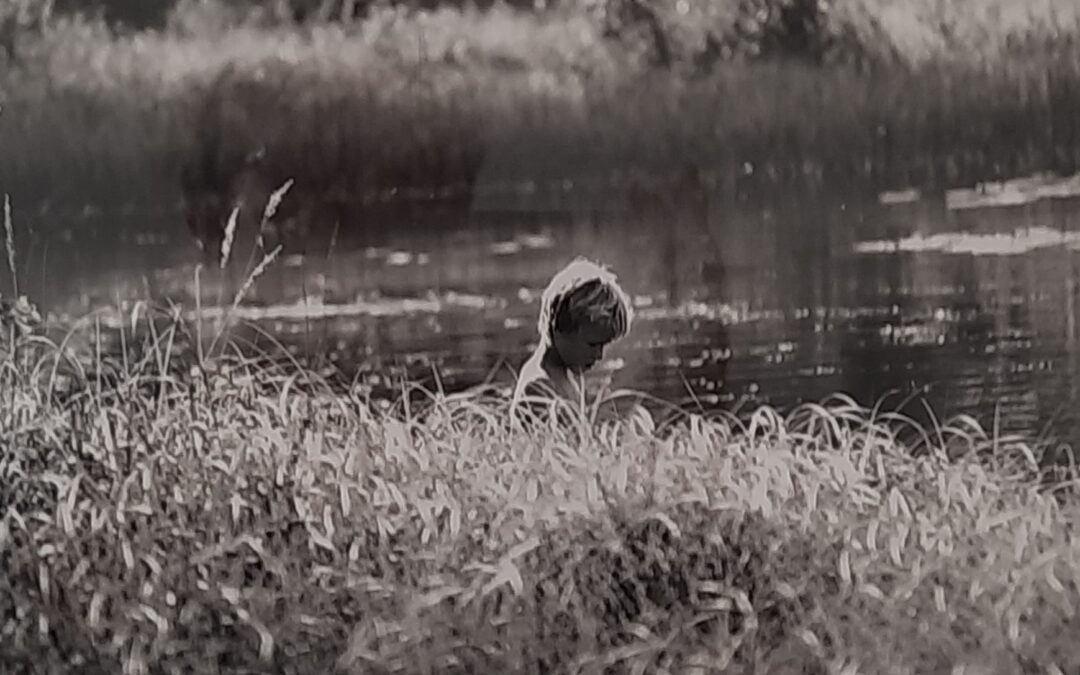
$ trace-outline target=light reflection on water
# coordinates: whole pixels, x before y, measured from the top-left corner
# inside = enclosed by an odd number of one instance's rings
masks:
[[[934,195],[905,190],[859,198],[788,193],[762,204],[731,203],[699,185],[675,185],[670,192],[597,205],[578,199],[566,210],[473,211],[468,222],[413,229],[404,223],[373,235],[364,245],[332,251],[290,252],[257,283],[254,300],[240,309],[239,317],[259,321],[300,355],[331,354],[336,368],[377,371],[396,365],[430,383],[434,363],[445,388],[477,383],[492,374],[506,381],[535,343],[539,293],[553,272],[578,254],[609,263],[635,300],[638,320],[630,335],[608,352],[614,385],[645,389],[669,400],[719,406],[758,401],[786,406],[843,390],[868,406],[890,391],[922,390],[939,415],[969,413],[990,426],[998,407],[1004,431],[1040,433],[1047,429],[1065,440],[1080,440],[1077,308],[1080,301],[1080,181],[1037,178]],[[31,280],[23,286],[49,309],[78,313],[125,298],[176,296],[192,311],[193,247],[176,245],[186,234],[177,225],[169,238],[137,236],[138,248],[53,246],[51,254],[70,274]],[[215,273],[204,271],[204,302],[216,297]]]

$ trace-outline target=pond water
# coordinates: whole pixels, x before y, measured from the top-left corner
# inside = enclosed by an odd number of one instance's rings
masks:
[[[552,273],[578,254],[608,263],[634,298],[638,317],[629,336],[610,349],[604,367],[616,386],[640,388],[672,401],[710,408],[765,403],[785,407],[844,391],[867,406],[888,395],[884,406],[894,408],[911,394],[925,399],[940,417],[966,412],[991,428],[998,412],[1002,429],[1068,442],[1080,440],[1080,326],[1080,181],[1035,177],[966,190],[925,195],[913,190],[857,196],[791,191],[751,201],[707,181],[676,182],[612,193],[571,185],[478,193],[469,212],[453,222],[386,223],[351,242],[282,256],[258,282],[252,301],[241,310],[303,356],[324,355],[345,373],[401,368],[430,385],[436,368],[443,387],[455,389],[490,379],[507,382],[536,342],[537,298]],[[66,241],[29,236],[24,243],[24,289],[49,310],[77,314],[118,299],[190,295],[196,251],[175,210],[85,215]],[[46,214],[15,212],[26,230],[40,229]],[[904,410],[926,420],[917,397]],[[213,288],[213,270],[202,281]]]

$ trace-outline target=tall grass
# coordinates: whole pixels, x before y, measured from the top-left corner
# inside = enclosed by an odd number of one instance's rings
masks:
[[[782,415],[763,407],[738,418],[688,415],[663,429],[641,408],[620,421],[531,432],[510,422],[505,396],[481,392],[380,405],[352,389],[344,393],[296,366],[232,352],[196,374],[168,366],[184,327],[140,312],[126,321],[132,352],[109,383],[58,397],[39,376],[51,352],[42,342],[19,343],[23,356],[1,369],[0,538],[0,661],[6,673],[72,669],[97,672],[660,672],[1069,672],[1080,665],[1074,611],[1080,591],[1073,531],[1079,512],[1068,482],[1051,484],[1042,477],[1033,451],[1014,439],[990,438],[965,418],[922,431],[901,418],[835,398]]]
[[[237,200],[258,203],[288,176],[309,176],[311,196],[295,200],[302,204],[365,199],[366,191],[422,192],[470,181],[475,161],[478,180],[493,190],[561,190],[569,183],[617,199],[635,171],[667,177],[691,164],[714,186],[738,195],[792,181],[818,189],[933,188],[1037,170],[1075,171],[1078,154],[1076,119],[1080,54],[1076,49],[1077,11],[1070,3],[1048,1],[1024,8],[996,1],[969,12],[958,3],[837,2],[838,21],[855,26],[862,18],[901,56],[866,71],[839,65],[814,66],[796,61],[721,60],[702,72],[675,67],[660,71],[636,58],[631,46],[609,39],[589,14],[566,10],[533,15],[505,9],[378,12],[355,26],[209,28],[116,36],[90,22],[60,23],[27,49],[24,64],[3,75],[4,113],[0,120],[0,189],[19,194],[22,204],[123,206],[130,203],[173,204],[180,198],[180,167],[196,165],[211,173],[199,189],[225,193],[214,221],[220,229]],[[246,100],[235,88],[251,86],[265,93]],[[715,19],[710,29],[724,33],[727,20]],[[244,180],[254,180],[259,189],[247,195]],[[266,157],[251,170],[245,160]]]

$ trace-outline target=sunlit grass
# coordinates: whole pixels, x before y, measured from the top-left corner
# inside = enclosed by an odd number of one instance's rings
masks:
[[[605,665],[632,672],[947,672],[956,667],[1067,672],[1080,665],[1074,610],[1080,593],[1073,528],[1079,523],[1069,481],[1054,483],[1039,468],[1038,453],[1016,439],[991,438],[965,417],[931,429],[839,397],[784,413],[765,407],[737,416],[684,415],[664,428],[643,408],[619,420],[530,430],[510,422],[507,397],[491,391],[446,395],[414,391],[387,407],[281,360],[245,355],[238,344],[213,360],[181,360],[178,347],[189,330],[170,313],[138,309],[126,323],[127,352],[110,364],[92,348],[82,385],[50,390],[52,347],[39,337],[14,343],[0,372],[0,564],[0,661],[8,669],[80,667],[120,672],[223,671],[350,672],[600,672]]]

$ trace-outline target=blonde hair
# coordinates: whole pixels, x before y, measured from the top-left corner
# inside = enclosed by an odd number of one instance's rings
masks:
[[[555,331],[572,331],[584,321],[605,322],[613,329],[615,339],[622,337],[628,332],[633,319],[633,308],[630,299],[620,286],[615,275],[604,267],[583,257],[577,257],[553,277],[541,296],[541,307],[538,322],[538,331],[542,340],[550,343]]]

